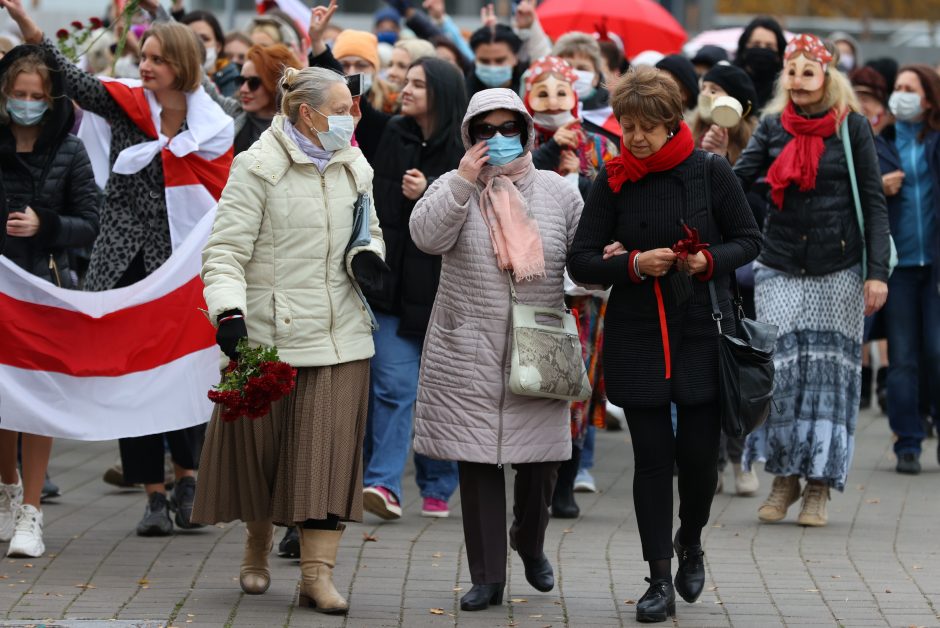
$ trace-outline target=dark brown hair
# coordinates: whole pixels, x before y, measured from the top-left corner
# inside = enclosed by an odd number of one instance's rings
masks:
[[[640,66],[629,70],[616,82],[611,93],[611,106],[618,123],[623,116],[638,118],[651,124],[663,124],[669,130],[675,130],[682,119],[684,107],[682,93],[677,83],[667,72],[646,66]]]
[[[898,76],[904,72],[911,72],[917,75],[925,94],[925,98],[927,102],[927,108],[924,112],[924,126],[919,135],[918,139],[922,142],[930,131],[940,131],[940,77],[933,68],[924,64],[911,64],[901,67],[898,71]]]
[[[246,60],[250,60],[254,65],[264,89],[274,98],[277,91],[277,85],[287,66],[298,69],[302,67],[291,50],[283,44],[274,44],[270,46],[253,45],[246,53]]]

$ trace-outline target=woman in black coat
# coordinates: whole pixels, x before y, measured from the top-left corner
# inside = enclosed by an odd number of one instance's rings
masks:
[[[3,221],[3,232],[7,239],[2,253],[28,272],[65,288],[77,288],[69,267],[69,248],[90,246],[99,232],[98,210],[101,194],[95,183],[89,159],[81,141],[69,133],[75,117],[71,101],[65,97],[64,79],[55,58],[40,47],[23,45],[13,48],[0,62],[0,177],[5,205],[9,207],[9,217]],[[0,541],[10,541],[7,556],[40,557],[45,551],[42,535],[43,521],[40,498],[52,445],[52,437],[22,434],[22,475],[17,470],[17,441],[20,433],[0,429]]]
[[[678,85],[659,69],[641,68],[629,72],[612,92],[612,108],[624,131],[620,157],[609,161],[592,186],[568,260],[569,274],[579,283],[613,285],[606,312],[603,365],[609,401],[624,408],[631,434],[635,458],[634,499],[644,557],[650,566],[650,587],[637,604],[637,621],[664,621],[675,612],[675,590],[690,604],[700,596],[705,578],[700,533],[706,524],[717,482],[717,464],[720,430],[717,369],[718,329],[713,318],[707,282],[713,281],[723,317],[720,324],[724,334],[735,330],[729,279],[735,269],[757,257],[761,236],[743,193],[726,161],[695,149],[691,132],[682,120],[684,106]],[[673,542],[671,533],[673,516],[672,474],[674,460],[679,467],[680,527]],[[674,588],[670,576],[673,547],[680,558]],[[678,430],[673,435],[670,404],[678,405]],[[705,186],[710,185],[711,211],[707,208]],[[708,247],[697,246],[695,235]]]
[[[364,505],[367,510],[387,519],[401,516],[401,479],[411,436],[413,406],[416,400],[420,355],[438,285],[441,265],[440,257],[426,254],[415,246],[408,227],[413,206],[438,176],[456,168],[465,152],[460,138],[460,125],[468,104],[462,75],[450,63],[434,58],[424,58],[410,65],[401,97],[402,115],[391,118],[376,149],[382,159],[375,161],[374,192],[377,213],[386,245],[386,261],[391,270],[380,287],[365,290],[380,325],[375,334],[376,355],[372,360],[371,379],[372,388],[365,446]],[[447,501],[457,486],[456,464],[415,455],[417,479],[423,498],[422,513],[428,516],[447,516]]]

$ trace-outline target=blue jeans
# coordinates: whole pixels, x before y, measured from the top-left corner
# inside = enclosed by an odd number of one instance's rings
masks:
[[[401,481],[412,437],[413,412],[417,394],[418,377],[422,347],[421,339],[398,336],[399,318],[376,311],[379,328],[374,334],[375,354],[371,361],[369,410],[363,452],[364,468],[363,483],[365,487],[380,486],[392,492],[401,503],[402,499]],[[417,480],[423,496],[447,500],[456,488],[458,481],[456,462],[436,461],[415,453]]]
[[[921,453],[921,443],[925,436],[921,422],[920,389],[923,374],[935,408],[940,400],[940,296],[932,280],[931,267],[897,268],[889,281],[889,294],[886,306],[888,346],[890,367],[887,382],[888,412],[891,429],[899,437],[894,446],[895,453]]]
[[[590,470],[594,465],[595,437],[596,428],[593,424],[589,424],[587,427],[580,459],[579,470]]]

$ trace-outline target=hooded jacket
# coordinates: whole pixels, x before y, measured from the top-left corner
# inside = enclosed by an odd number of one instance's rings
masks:
[[[215,323],[220,313],[236,309],[244,313],[250,342],[278,347],[280,358],[296,367],[315,367],[368,359],[374,354],[371,319],[354,280],[350,264],[353,257],[366,249],[384,257],[384,246],[374,208],[368,217],[371,243],[346,251],[353,236],[354,207],[360,194],[372,197],[372,172],[358,148],[347,147],[335,152],[322,173],[283,129],[285,117],[278,115],[256,144],[236,157],[219,203],[212,232],[204,249],[202,275],[210,320]]]
[[[396,116],[388,123],[378,148],[378,154],[383,157],[375,162],[375,194],[381,201],[376,208],[387,250],[386,261],[392,272],[384,278],[382,289],[366,292],[369,302],[375,309],[400,317],[398,334],[422,338],[426,331],[438,285],[441,264],[439,256],[427,254],[415,246],[408,229],[409,219],[416,202],[408,199],[402,194],[402,179],[406,171],[412,168],[420,170],[427,178],[429,186],[441,175],[456,168],[463,156],[458,137],[460,117],[456,117],[447,128],[440,129],[426,140],[414,119],[407,116]]]
[[[32,237],[8,237],[3,253],[25,270],[65,288],[75,288],[69,270],[69,248],[91,247],[99,231],[99,211],[102,195],[95,182],[88,156],[81,141],[69,133],[74,121],[74,110],[70,100],[65,96],[65,84],[56,58],[37,46],[22,45],[11,50],[0,62],[0,77],[4,76],[14,62],[30,54],[39,54],[50,69],[53,103],[41,122],[42,130],[31,153],[17,153],[16,141],[9,125],[0,126],[0,172],[2,176],[5,203],[9,211],[20,211],[28,205],[39,215],[40,230]]]
[[[437,459],[495,464],[509,464],[568,460],[571,454],[569,410],[567,402],[514,395],[508,387],[511,349],[511,300],[507,273],[498,268],[490,235],[479,206],[483,182],[470,183],[452,170],[439,178],[417,204],[410,218],[410,230],[416,246],[428,254],[442,256],[441,279],[423,349],[415,417],[415,451]],[[554,307],[564,307],[563,277],[568,248],[574,237],[582,207],[580,196],[561,176],[533,168],[516,183],[539,227],[545,258],[545,277],[515,284],[521,303]],[[500,108],[520,113],[528,128],[526,152],[531,152],[534,135],[533,123],[520,98],[509,89],[483,90],[472,99],[462,125],[464,147],[471,147],[469,126],[474,117]]]

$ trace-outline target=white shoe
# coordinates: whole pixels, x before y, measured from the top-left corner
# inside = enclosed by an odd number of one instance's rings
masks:
[[[580,469],[577,474],[575,479],[574,488],[573,486],[575,492],[581,492],[596,493],[597,491],[596,485],[593,477],[587,469]]]
[[[740,464],[733,465],[735,481],[735,490],[737,495],[742,496],[750,496],[755,494],[759,489],[760,485],[759,480],[753,468],[745,471]]]
[[[17,512],[15,531],[7,552],[7,557],[24,557],[37,558],[42,556],[45,551],[42,535],[43,517],[42,512],[33,506],[28,504],[20,507]]]
[[[19,476],[16,484],[4,484],[0,483],[0,542],[7,542],[13,537],[15,526],[15,520],[17,511],[23,503],[23,493],[22,478]]]

